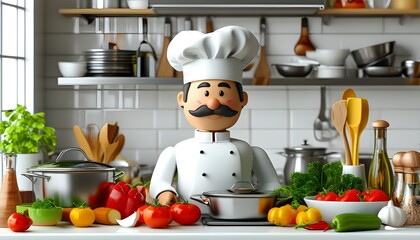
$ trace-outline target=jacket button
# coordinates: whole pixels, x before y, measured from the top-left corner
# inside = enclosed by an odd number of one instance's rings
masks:
[[[232,176],[236,176],[236,173],[232,173]]]
[[[230,154],[234,154],[234,152],[232,151],[230,151]]]
[[[207,174],[206,173],[202,173],[202,175],[204,178]]]
[[[204,154],[204,151],[202,150],[200,150],[200,154]]]

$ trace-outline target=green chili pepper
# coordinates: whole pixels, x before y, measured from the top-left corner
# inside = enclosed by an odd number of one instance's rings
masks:
[[[331,227],[337,232],[363,231],[370,230],[378,230],[381,226],[381,220],[378,216],[373,214],[353,213],[343,213],[345,214],[340,214],[334,217],[332,221]]]

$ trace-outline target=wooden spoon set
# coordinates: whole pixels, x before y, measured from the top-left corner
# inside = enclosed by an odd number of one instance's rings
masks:
[[[343,91],[342,99],[333,104],[331,114],[332,122],[339,133],[343,142],[345,155],[345,165],[351,165],[355,166],[359,165],[359,147],[360,137],[367,124],[369,116],[369,107],[367,99],[363,98],[358,98],[353,90],[349,88]],[[348,142],[347,133],[349,134],[351,146]]]
[[[80,147],[87,155],[91,160],[101,162],[108,164],[115,159],[122,149],[124,145],[125,141],[125,137],[123,134],[119,134],[119,128],[118,123],[112,124],[107,123],[100,129],[94,124],[89,124],[87,128],[87,133],[84,133],[81,127],[78,125],[73,126],[73,131],[75,135],[77,141]]]

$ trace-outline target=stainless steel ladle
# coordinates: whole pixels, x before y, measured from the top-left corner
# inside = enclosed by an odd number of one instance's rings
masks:
[[[330,120],[326,115],[326,88],[325,86],[321,86],[320,110],[318,116],[315,120],[314,125],[314,136],[317,141],[319,141],[323,142],[328,141],[338,136],[337,132],[332,125]]]

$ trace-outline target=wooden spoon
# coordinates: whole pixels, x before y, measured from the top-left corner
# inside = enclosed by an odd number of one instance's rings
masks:
[[[109,128],[109,124],[107,122],[101,129],[99,135],[99,141],[102,148],[103,152],[102,162],[106,162],[110,154],[109,145],[110,145],[109,138],[109,131],[108,133]]]
[[[87,137],[79,125],[74,125],[73,127],[73,131],[75,135],[77,141],[81,149],[86,153],[89,158],[90,159],[94,159],[94,155],[91,148],[91,145],[88,140]]]
[[[261,37],[261,41],[260,58],[254,74],[253,83],[255,85],[268,85],[269,83],[271,73],[270,68],[270,67],[267,61],[266,50],[266,23],[265,18],[261,18],[260,23]]]
[[[109,149],[110,154],[108,158],[106,163],[108,163],[114,160],[118,155],[122,149],[125,143],[125,136],[121,134],[119,135],[118,135],[115,141],[115,142],[110,144]]]
[[[342,93],[342,95],[341,99],[343,100],[347,100],[349,98],[355,98],[357,97],[356,94],[352,88],[346,88]]]
[[[348,165],[352,165],[352,161],[351,156],[349,145],[346,133],[347,108],[345,100],[341,100],[333,104],[331,112],[331,118],[334,125],[336,129],[340,135],[344,146],[345,158],[345,164]]]
[[[309,38],[308,21],[308,20],[305,16],[301,21],[301,34],[299,39],[294,48],[294,51],[296,55],[306,56],[306,51],[311,51],[315,50],[315,48],[313,44],[311,42]]]
[[[352,152],[351,150],[352,164],[355,166],[359,165],[359,142],[361,134],[367,125],[369,109],[367,100],[360,98],[348,98],[347,101],[347,109],[348,113],[347,118],[347,122],[349,126],[354,137],[352,140]]]

